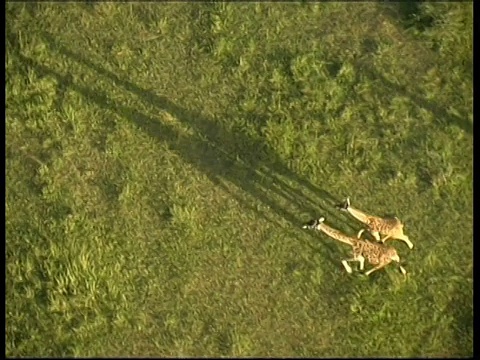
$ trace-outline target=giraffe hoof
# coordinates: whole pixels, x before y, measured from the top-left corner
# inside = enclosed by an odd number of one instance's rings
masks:
[[[366,272],[358,272],[357,275],[360,280],[364,280],[368,279],[368,276],[364,273]]]

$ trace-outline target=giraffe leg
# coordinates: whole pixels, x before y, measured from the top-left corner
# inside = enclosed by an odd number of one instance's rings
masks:
[[[364,257],[360,255],[360,256],[357,257],[357,261],[361,262],[360,263],[360,270],[364,270],[365,259]]]
[[[365,230],[366,229],[362,229],[358,232],[357,237],[358,238],[360,238],[362,234]]]
[[[383,239],[379,240],[383,243],[388,239],[391,238],[391,235],[389,235],[385,236]]]
[[[342,260],[342,263],[348,273],[352,273],[352,268],[348,265],[348,261],[349,261],[351,260],[346,261],[348,260]]]
[[[371,231],[372,236],[378,241],[380,241],[380,235],[378,231]]]
[[[345,268],[348,273],[352,273],[352,269],[348,263],[348,262],[355,261],[361,262],[360,263],[360,270],[363,270],[364,268],[365,258],[362,256],[360,255],[346,260],[342,260],[342,264],[343,264]]]
[[[382,264],[381,264],[366,272],[365,275],[367,275],[367,276],[371,274],[371,273],[380,269],[387,265],[388,264],[384,263]]]
[[[414,246],[412,242],[411,242],[407,236],[404,236],[399,239],[403,241],[404,241],[411,250]]]

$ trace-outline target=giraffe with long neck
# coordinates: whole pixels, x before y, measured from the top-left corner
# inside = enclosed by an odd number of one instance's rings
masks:
[[[320,217],[303,225],[303,228],[313,229],[321,231],[334,239],[351,246],[353,251],[353,258],[342,260],[342,264],[348,273],[352,273],[352,269],[348,263],[352,261],[358,261],[360,264],[360,270],[364,269],[365,260],[375,267],[364,273],[368,276],[373,272],[382,268],[393,261],[399,262],[400,260],[398,255],[395,249],[378,243],[374,243],[360,239],[360,235],[356,238],[345,234],[340,231],[329,226],[324,223],[325,219],[324,217]]]
[[[409,248],[413,249],[413,244],[403,232],[404,225],[397,217],[389,218],[384,218],[377,216],[368,214],[360,210],[355,208],[350,205],[350,199],[347,197],[345,202],[336,207],[343,211],[346,211],[355,218],[366,226],[366,229],[359,230],[358,237],[366,230],[371,233],[376,240],[383,243],[388,239],[396,239],[401,240],[406,243]],[[383,238],[380,238],[380,234],[385,235]]]

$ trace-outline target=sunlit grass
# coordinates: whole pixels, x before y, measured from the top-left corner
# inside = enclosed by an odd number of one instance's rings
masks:
[[[252,4],[117,4],[108,3],[8,4],[6,58],[6,351],[8,356],[153,356],[362,357],[473,356],[472,194],[473,186],[472,4],[464,3],[403,5],[366,3]],[[301,224],[312,217],[325,216],[329,224],[354,235],[360,224],[332,206],[348,194],[360,209],[380,215],[395,214],[406,222],[405,231],[416,246],[411,252],[402,242],[393,241],[408,271],[406,281],[394,265],[367,278],[345,272],[340,261],[350,255],[347,247],[318,233],[302,231]]]

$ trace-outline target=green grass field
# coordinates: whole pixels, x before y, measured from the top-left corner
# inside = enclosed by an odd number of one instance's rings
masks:
[[[12,356],[377,357],[473,357],[473,111],[472,3],[277,3],[263,4],[163,3],[127,4],[77,2],[49,4],[6,4],[6,355]],[[350,195],[352,205],[376,215],[395,214],[406,223],[405,232],[416,246],[410,251],[402,241],[387,242],[396,248],[408,273],[406,280],[393,264],[368,276],[346,273],[340,261],[352,256],[349,247],[318,232],[303,230],[300,225],[311,218],[325,216],[328,224],[353,236],[362,225],[333,205]]]

